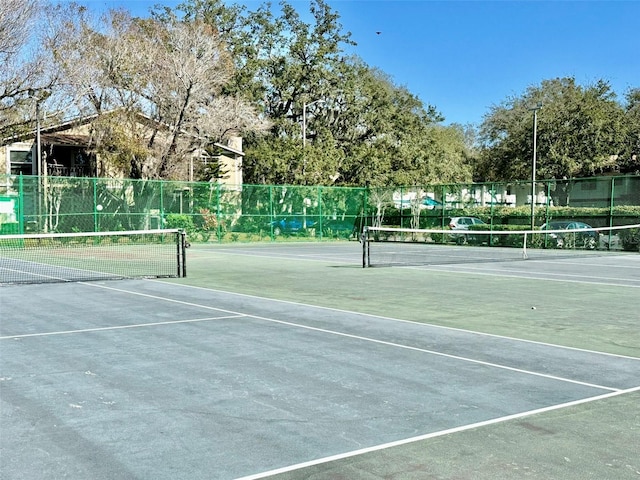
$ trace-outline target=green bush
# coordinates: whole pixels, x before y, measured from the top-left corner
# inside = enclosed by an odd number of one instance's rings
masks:
[[[166,224],[167,228],[172,229],[182,229],[188,234],[194,234],[196,231],[196,229],[192,216],[185,214],[168,214],[166,217]]]
[[[430,234],[430,238],[432,242],[441,244],[442,243],[446,243],[451,240],[450,234],[442,232],[444,233],[432,233]]]
[[[265,228],[269,225],[270,217],[268,216],[242,215],[233,226],[232,230],[235,232],[244,233],[251,233],[256,234],[260,233],[260,230]]]

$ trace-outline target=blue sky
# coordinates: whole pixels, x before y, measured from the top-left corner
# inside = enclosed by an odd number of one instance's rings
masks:
[[[621,100],[630,87],[640,88],[640,36],[638,30],[640,15],[640,0],[581,1],[492,1],[364,0],[328,0],[328,4],[340,14],[343,32],[350,32],[357,46],[348,48],[348,52],[356,54],[371,66],[377,67],[389,75],[397,85],[404,86],[423,101],[436,107],[445,117],[445,123],[479,124],[492,107],[511,97],[522,95],[528,86],[539,85],[541,81],[558,77],[573,76],[580,85],[589,85],[601,79],[608,81]],[[144,16],[153,4],[173,6],[180,2],[173,0],[80,0],[93,9],[124,7],[137,16]],[[309,18],[309,2],[305,0],[289,0],[305,19]],[[240,2],[252,10],[264,2],[247,0]]]

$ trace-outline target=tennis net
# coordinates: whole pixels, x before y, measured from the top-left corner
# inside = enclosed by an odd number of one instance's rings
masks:
[[[133,278],[186,277],[186,262],[185,249],[187,245],[184,231],[176,229],[164,230],[85,233],[0,235],[0,284],[47,283]]]
[[[450,263],[508,261],[523,259],[532,259],[601,254],[605,252],[638,252],[640,248],[640,224],[598,228],[591,228],[577,222],[559,222],[566,223],[565,228],[553,228],[553,223],[536,230],[481,230],[411,229],[384,227],[367,227],[362,234],[362,267],[380,266],[413,265],[433,265]]]

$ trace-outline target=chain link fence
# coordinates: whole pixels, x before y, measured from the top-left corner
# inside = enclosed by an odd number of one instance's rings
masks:
[[[600,227],[640,223],[640,176],[599,177],[582,179],[539,181],[533,189],[531,182],[516,182],[373,188],[310,186],[250,185],[233,186],[217,183],[70,177],[46,177],[0,175],[0,233],[87,232],[183,228],[194,242],[228,242],[303,239],[316,240],[357,238],[364,225],[422,228],[447,227],[449,218],[456,216],[475,216],[492,225],[540,225],[551,220],[572,219]]]

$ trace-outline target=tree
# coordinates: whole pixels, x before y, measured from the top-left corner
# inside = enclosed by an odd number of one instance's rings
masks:
[[[56,80],[55,70],[47,60],[42,48],[44,40],[40,35],[36,35],[35,25],[37,20],[44,22],[39,16],[40,0],[3,0],[0,4],[0,138],[21,133],[35,126],[36,111],[40,111],[42,105],[50,95],[50,90]]]
[[[158,122],[168,127],[168,141],[157,145],[159,151],[158,178],[171,177],[171,169],[179,166],[181,159],[204,147],[212,132],[208,128],[211,122],[204,121],[213,115],[221,103],[216,101],[222,87],[231,75],[230,64],[217,36],[203,23],[183,23],[174,18],[165,25],[153,20],[136,24],[137,36],[143,51],[148,53],[139,57],[135,70],[134,84],[140,88],[139,94],[144,100],[151,102],[149,114]]]
[[[191,158],[210,144],[220,140],[230,131],[260,131],[268,126],[248,103],[237,97],[224,96],[221,91],[233,72],[232,65],[217,33],[201,21],[185,22],[170,14],[145,20],[133,18],[123,11],[109,11],[100,25],[93,25],[80,9],[72,12],[68,17],[73,18],[66,37],[55,44],[55,52],[65,74],[66,91],[79,113],[103,115],[121,109],[123,117],[140,119],[140,113],[147,118],[145,136],[137,136],[134,129],[129,140],[141,142],[134,149],[138,154],[145,150],[148,156],[132,155],[129,161],[115,162],[125,169],[121,173],[132,178],[186,178]],[[114,132],[113,125],[109,121],[95,125],[106,129],[102,132],[95,130],[96,152],[118,150],[124,155],[132,154],[131,147],[116,148],[120,135],[109,139],[107,134]]]
[[[225,85],[224,92],[238,94],[251,101],[272,122],[269,138],[250,136],[246,139],[244,174],[248,183],[279,182],[299,184],[386,185],[407,181],[414,183],[469,178],[464,144],[452,149],[439,143],[462,138],[456,135],[446,140],[441,132],[427,128],[443,119],[434,107],[423,103],[405,88],[395,85],[389,76],[367,65],[358,57],[344,57],[344,47],[355,44],[339,23],[339,15],[323,0],[310,0],[311,23],[306,23],[289,3],[283,0],[275,13],[267,3],[252,12],[237,6],[226,7],[220,0],[188,0],[177,9],[187,21],[202,21],[219,33],[236,67],[232,80]],[[164,9],[156,13],[163,18],[174,13]],[[451,152],[447,159],[436,158],[445,151]],[[303,140],[303,116],[306,129]]]
[[[572,77],[544,81],[538,86],[531,86],[521,97],[513,97],[492,108],[481,125],[481,139],[483,146],[480,160],[476,168],[476,176],[484,181],[501,180],[514,180],[530,178],[533,149],[533,113],[530,109],[540,103],[542,107],[537,114],[537,158],[538,178],[557,179],[590,176],[614,168],[618,157],[624,146],[625,131],[623,123],[624,113],[608,83],[601,80],[592,85],[584,87],[577,85]]]
[[[341,100],[343,107],[339,113],[333,113],[325,120],[335,132],[345,152],[346,164],[342,172],[346,180],[352,184],[387,185],[423,185],[430,183],[470,180],[470,169],[467,164],[469,152],[463,130],[459,127],[445,127],[438,124],[443,118],[432,105],[426,106],[405,88],[396,86],[387,75],[364,64],[358,59],[354,60],[346,65],[342,79],[343,93]]]
[[[235,66],[233,77],[223,88],[223,94],[231,96],[241,96],[249,101],[259,103],[264,96],[257,70],[260,64],[259,53],[262,46],[254,40],[254,32],[262,27],[253,14],[248,15],[246,7],[235,4],[227,5],[221,0],[186,0],[173,11],[167,7],[155,7],[152,11],[152,16],[161,22],[176,15],[182,17],[185,22],[202,22],[212,28],[222,40]]]
[[[123,175],[135,178],[184,178],[188,163],[184,160],[224,137],[230,131],[239,131],[246,136],[245,179],[303,184],[384,185],[460,180],[468,178],[468,152],[461,136],[446,128],[433,128],[443,119],[433,106],[424,104],[404,87],[396,86],[387,75],[367,65],[357,57],[344,57],[343,46],[353,44],[348,33],[343,33],[338,16],[324,0],[310,1],[311,23],[305,23],[291,5],[283,1],[275,14],[268,3],[249,13],[244,7],[226,6],[221,0],[188,0],[174,10],[157,6],[148,20],[132,18],[126,11],[110,11],[99,21],[90,18],[87,10],[71,3],[48,8],[47,17],[51,26],[47,44],[61,70],[61,81],[54,86],[52,98],[67,100],[63,111],[83,116],[111,114],[95,124],[94,149],[120,168]],[[115,119],[120,115],[122,125],[130,125],[140,112],[150,120],[134,132],[127,145]],[[307,134],[302,139],[303,116]],[[269,138],[258,135],[269,128]]]
[[[32,21],[35,16],[38,5],[38,0],[4,0],[0,5],[0,61],[3,65],[19,53],[26,43],[29,37]]]
[[[621,173],[629,173],[640,174],[640,88],[636,88],[628,91],[626,98],[626,103],[624,117],[624,121],[626,128],[626,134],[625,147],[619,158],[619,165]]]

